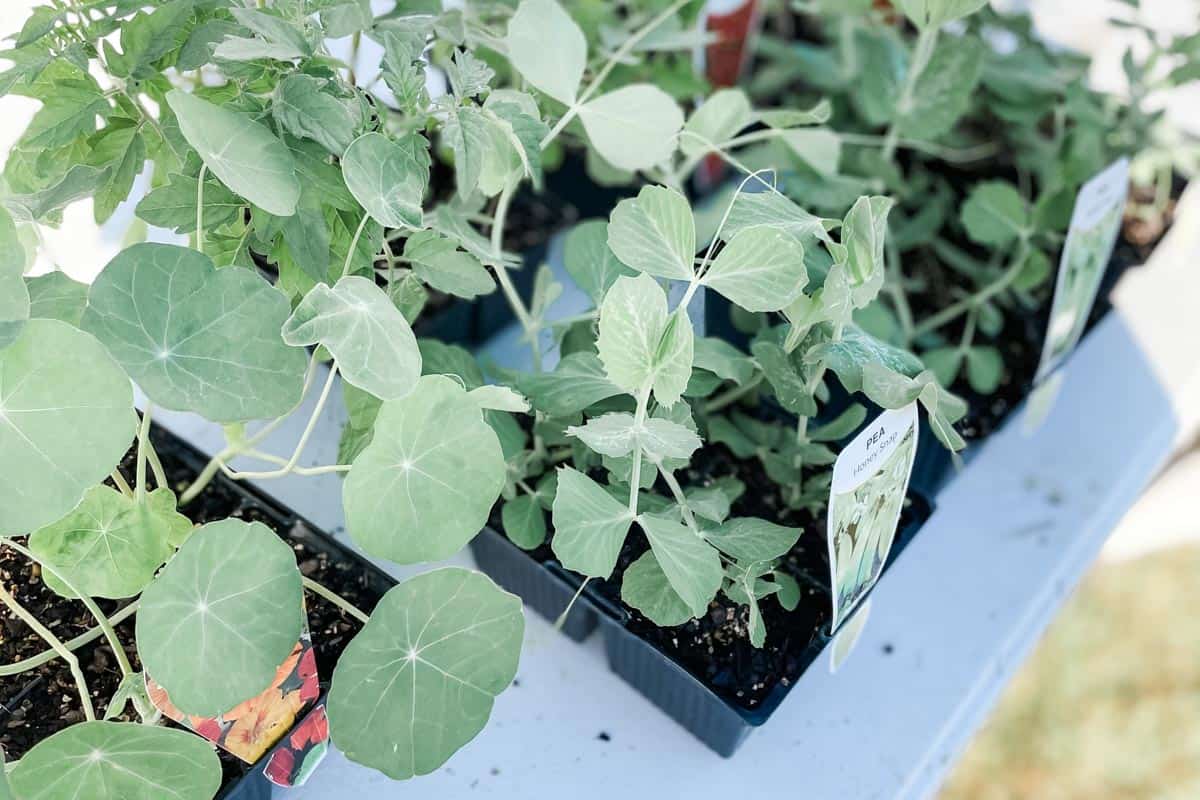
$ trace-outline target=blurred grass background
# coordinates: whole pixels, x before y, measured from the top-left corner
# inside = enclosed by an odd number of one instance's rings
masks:
[[[1093,569],[1054,622],[958,765],[939,800],[1190,800],[1200,797],[1200,616],[1200,544],[1170,547],[1135,559],[1103,563]]]

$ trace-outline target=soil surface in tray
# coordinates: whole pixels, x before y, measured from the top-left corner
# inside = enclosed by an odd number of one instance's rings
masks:
[[[723,444],[706,445],[692,457],[692,467],[676,475],[685,488],[708,486],[718,478],[731,475],[744,482],[746,490],[732,508],[731,516],[752,516],[803,529],[801,537],[779,566],[800,584],[801,600],[795,611],[785,611],[772,596],[758,602],[768,632],[764,648],[756,648],[750,643],[748,606],[740,606],[719,593],[705,615],[679,626],[660,628],[620,600],[620,584],[625,569],[650,548],[648,542],[636,524],[632,526],[612,577],[606,581],[591,581],[587,591],[607,603],[628,612],[627,628],[659,649],[733,704],[752,710],[760,708],[777,687],[787,687],[803,673],[818,652],[831,616],[825,518],[787,508],[776,485],[768,478],[757,460],[738,459]],[[556,561],[550,545],[554,530],[550,526],[547,542],[529,554],[539,562]],[[914,516],[906,501],[900,524],[902,530]],[[497,531],[504,531],[497,511],[489,524]],[[669,496],[668,487],[660,484],[655,490]]]
[[[253,496],[218,476],[183,512],[197,524],[231,517],[264,523],[292,544],[301,572],[331,589],[369,613],[381,595],[359,564],[340,560],[313,545],[313,533],[257,501]],[[41,666],[15,675],[0,677],[0,743],[8,760],[19,759],[39,741],[85,718],[71,672],[60,658]],[[93,628],[94,622],[83,603],[62,599],[44,585],[37,568],[10,548],[0,548],[0,579],[14,596],[65,642]],[[306,592],[307,615],[315,650],[322,690],[327,689],[338,657],[362,625],[326,600]],[[102,637],[75,650],[89,688],[97,718],[101,718],[122,677],[113,653]],[[30,629],[5,608],[0,608],[0,664],[9,664],[42,653],[48,646]],[[175,438],[153,429],[154,443],[172,487],[178,492],[190,482],[198,470],[191,453],[182,453]],[[134,616],[116,627],[135,670],[141,669],[134,648]],[[250,766],[219,749],[226,784],[245,773]],[[97,600],[102,610],[111,615],[130,601]],[[128,479],[134,475],[132,451],[123,462],[122,471]],[[136,722],[136,714],[129,706],[118,719]]]

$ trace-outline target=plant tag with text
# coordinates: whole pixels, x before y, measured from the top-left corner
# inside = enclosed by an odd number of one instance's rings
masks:
[[[884,411],[863,429],[842,451],[834,464],[827,528],[833,609],[831,631],[835,632],[877,581],[892,546],[916,453],[918,430],[918,406],[914,403],[899,409]]]
[[[1047,333],[1035,383],[1040,383],[1068,357],[1081,337],[1120,230],[1128,192],[1129,160],[1123,157],[1084,184],[1078,193],[1061,257]]]

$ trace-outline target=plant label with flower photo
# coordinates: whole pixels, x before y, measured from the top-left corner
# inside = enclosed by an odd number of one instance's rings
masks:
[[[1035,383],[1040,383],[1066,359],[1080,339],[1120,231],[1128,193],[1129,175],[1129,159],[1121,158],[1084,184],[1078,193],[1062,252],[1046,337]]]
[[[834,465],[828,513],[828,541],[833,611],[831,630],[835,632],[867,594],[880,575],[892,546],[916,453],[918,433],[918,414],[916,402],[899,409],[885,411],[868,424],[840,453]]]

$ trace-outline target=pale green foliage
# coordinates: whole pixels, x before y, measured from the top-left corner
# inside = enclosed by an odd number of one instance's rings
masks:
[[[133,436],[136,422],[131,385],[125,374],[95,338],[58,320],[29,320],[15,343],[0,351],[0,534],[20,536],[62,517],[79,503],[86,491],[106,477],[122,458]]]
[[[960,218],[968,236],[977,243],[1000,247],[1007,245],[1019,236],[1024,235],[1029,225],[1029,217],[1026,203],[1013,185],[999,181],[980,183],[974,187],[960,211]]]
[[[542,92],[567,105],[575,104],[578,88],[586,66],[587,46],[581,30],[556,0],[523,0],[509,23],[505,43],[510,61],[526,81]]]
[[[481,730],[489,716],[494,699],[515,677],[524,628],[520,599],[500,589],[481,573],[448,567],[414,577],[391,589],[379,602],[370,619],[345,650],[334,673],[328,701],[330,729],[335,744],[350,760],[370,766],[393,778],[402,779],[433,772]]]
[[[781,526],[758,518],[733,518],[714,529],[705,532],[708,541],[724,553],[742,562],[769,561],[786,555],[801,535],[803,529]]]
[[[78,796],[81,787],[99,791],[88,795],[101,800],[163,800],[164,786],[169,786],[172,800],[210,800],[220,787],[222,774],[219,760],[212,745],[191,732],[159,726],[130,723],[94,721],[71,726],[40,742],[19,761],[10,774],[13,791],[20,800],[69,800]]]
[[[690,322],[683,308],[668,315],[666,295],[650,276],[643,274],[636,277],[620,277],[606,295],[601,306],[597,347],[609,379],[627,393],[637,395],[652,386],[660,402],[669,405],[676,401],[686,385],[691,369],[693,336]]]
[[[353,540],[370,554],[405,564],[443,559],[455,553],[483,527],[503,485],[504,462],[497,436],[485,421],[479,407],[458,382],[442,375],[425,375],[406,398],[385,402],[377,415],[372,442],[358,455],[344,484],[343,495],[348,530]]]
[[[300,346],[319,343],[332,353],[347,381],[384,400],[398,399],[411,391],[421,373],[421,355],[411,328],[398,309],[375,283],[359,276],[346,276],[332,287],[320,283],[308,293],[283,325],[282,336],[286,344]]]
[[[640,170],[657,166],[669,158],[676,148],[676,137],[683,125],[683,114],[677,103],[658,87],[646,83],[623,87],[592,100],[579,107],[578,113],[592,145],[608,164],[623,170]]]
[[[277,417],[290,411],[300,399],[306,360],[304,350],[287,346],[279,333],[289,311],[286,298],[255,272],[239,268],[218,270],[207,256],[196,251],[172,245],[140,244],[119,253],[93,282],[81,327],[95,335],[154,402],[172,409],[194,411],[211,420],[225,423]]]
[[[614,209],[608,227],[608,248],[626,266],[655,277],[683,280],[689,280],[694,276],[693,261],[696,250],[696,232],[691,210],[685,197],[677,191],[660,186],[645,186],[636,197],[620,201]]]
[[[600,220],[590,220],[574,226],[565,238],[563,258],[564,267],[578,286],[586,292],[595,305],[599,305],[605,294],[615,281],[622,276],[632,276],[637,273],[621,261],[610,247],[608,237],[611,224]],[[667,255],[664,261],[664,267],[670,259],[669,269],[674,267],[673,256]],[[648,247],[657,248],[657,240],[652,240]],[[640,227],[640,221],[631,220],[631,225]],[[613,215],[623,206],[619,203]],[[685,241],[682,246],[685,251],[688,245]],[[640,257],[633,255],[635,261]],[[694,233],[692,245],[694,249]]]
[[[974,13],[987,5],[988,0],[897,0],[898,7],[919,27],[936,27]]]
[[[342,171],[346,185],[357,200],[378,223],[391,227],[420,227],[422,223],[422,202],[428,178],[429,160],[426,141],[415,133],[397,142],[379,133],[367,133],[350,144],[342,159]]]
[[[270,213],[283,217],[294,215],[300,196],[300,186],[291,152],[269,129],[246,116],[211,103],[181,90],[173,90],[166,98],[178,120],[182,134],[201,156],[208,168],[232,190]]]
[[[558,470],[558,486],[553,505],[555,535],[551,543],[555,555],[566,568],[590,577],[606,578],[610,576],[634,517],[633,513],[598,484],[573,468],[565,467]]]
[[[747,311],[778,311],[794,302],[806,285],[808,278],[804,263],[804,246],[789,233],[776,227],[762,225],[740,229],[729,241],[704,274],[702,284],[722,294]]]
[[[16,227],[11,216],[4,207],[0,205],[0,348],[6,347],[16,339],[30,314],[30,296],[23,278],[25,263],[24,250],[19,240]]]
[[[708,152],[711,145],[718,145],[728,140],[754,121],[753,107],[743,89],[727,88],[718,90],[708,97],[689,117],[680,138],[680,148],[685,155],[696,155]]]
[[[30,318],[57,319],[75,326],[79,326],[87,300],[88,288],[87,284],[75,281],[59,270],[35,277],[25,278],[30,300]]]
[[[137,648],[147,673],[169,693],[172,703],[186,713],[202,716],[218,715],[265,690],[300,637],[302,626],[302,598],[301,577],[291,548],[263,523],[226,519],[200,527],[143,593],[136,625]]]
[[[667,627],[681,625],[693,617],[692,611],[671,586],[653,552],[648,551],[635,560],[623,573],[621,587],[621,600],[638,610],[656,625]]]
[[[722,585],[723,571],[717,551],[674,517],[643,513],[638,518],[638,522],[649,541],[651,550],[669,583],[694,616],[701,616]]]

